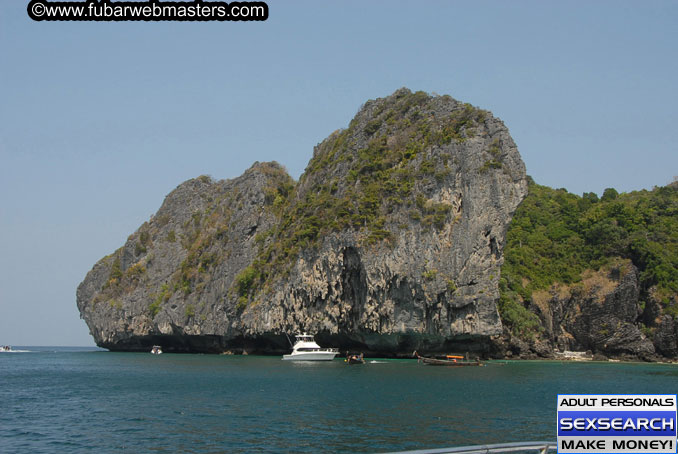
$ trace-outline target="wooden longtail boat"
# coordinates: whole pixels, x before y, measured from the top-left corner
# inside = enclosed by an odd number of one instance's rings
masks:
[[[461,367],[466,366],[483,366],[479,359],[471,360],[463,356],[453,355],[447,355],[443,357],[424,357],[419,355],[415,350],[413,354],[418,358],[418,362],[427,365]]]

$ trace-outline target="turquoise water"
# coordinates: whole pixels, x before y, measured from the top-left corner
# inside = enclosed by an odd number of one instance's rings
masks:
[[[329,363],[299,363],[283,361],[278,357],[228,356],[118,353],[35,348],[29,353],[0,353],[0,453],[106,453],[110,452],[189,453],[254,453],[381,452],[512,441],[555,440],[556,398],[557,393],[678,393],[678,366],[653,364],[529,362],[494,363],[486,367],[448,368],[418,365],[415,360],[381,360],[363,365],[349,366],[339,359]]]

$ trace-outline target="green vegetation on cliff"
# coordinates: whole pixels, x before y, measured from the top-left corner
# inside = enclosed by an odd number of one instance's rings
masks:
[[[539,185],[530,180],[528,195],[518,208],[508,230],[504,252],[505,257],[500,284],[501,296],[499,307],[502,320],[519,337],[529,337],[539,330],[539,318],[525,307],[535,290],[546,289],[555,283],[571,284],[580,281],[582,273],[588,269],[596,270],[616,257],[629,258],[640,271],[641,297],[651,291],[661,303],[665,312],[678,317],[676,298],[678,294],[678,186],[674,185],[619,195],[614,189],[606,189],[600,200],[595,193],[587,193],[580,197],[561,189],[553,189]]]
[[[370,121],[366,121],[359,115],[352,121],[347,129],[333,134],[319,146],[300,181],[300,186],[311,184],[313,190],[307,190],[305,199],[295,202],[286,217],[285,232],[292,228],[289,238],[313,240],[321,234],[351,229],[366,232],[368,244],[390,238],[392,234],[385,225],[387,217],[399,206],[404,204],[410,206],[415,214],[409,217],[420,222],[426,227],[441,227],[450,209],[450,205],[428,202],[421,192],[414,194],[415,183],[420,179],[445,179],[449,174],[453,154],[439,149],[431,153],[432,148],[447,145],[454,141],[460,143],[475,136],[475,129],[485,120],[486,112],[467,104],[459,104],[443,115],[433,115],[433,110],[440,107],[432,105],[439,99],[420,91],[413,93],[408,90],[399,90],[394,96],[368,103],[364,109],[369,112]],[[346,181],[339,181],[336,175],[347,174]],[[441,103],[453,101],[448,97],[439,97]],[[343,172],[336,172],[339,167],[345,167]]]
[[[364,244],[369,246],[392,240],[399,229],[417,221],[424,229],[442,228],[451,214],[452,205],[427,199],[415,186],[420,181],[442,181],[451,174],[454,154],[440,148],[453,142],[461,143],[476,136],[476,130],[485,120],[487,112],[467,104],[458,103],[448,96],[432,96],[420,91],[414,93],[402,88],[392,96],[368,102],[347,129],[336,131],[319,145],[295,189],[286,197],[275,198],[281,223],[275,228],[258,236],[259,252],[257,259],[235,279],[240,308],[244,307],[261,285],[268,281],[269,277],[285,275],[301,250],[316,246],[319,239],[330,233],[352,230],[360,233]],[[499,143],[497,139],[486,150],[487,167],[500,168]],[[393,215],[403,205],[407,207],[409,216],[396,220]]]

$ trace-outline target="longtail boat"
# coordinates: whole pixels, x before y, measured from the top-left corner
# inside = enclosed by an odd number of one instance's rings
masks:
[[[461,367],[466,366],[483,366],[479,359],[471,360],[463,356],[455,355],[448,355],[441,357],[426,357],[419,355],[417,351],[414,351],[414,355],[418,358],[418,362],[427,365]]]

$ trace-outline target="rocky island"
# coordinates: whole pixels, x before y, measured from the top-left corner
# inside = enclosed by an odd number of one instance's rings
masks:
[[[528,258],[522,248],[540,222],[554,222],[562,212],[545,210],[552,217],[533,219],[535,200],[545,191],[528,177],[516,146],[503,122],[489,112],[451,98],[401,89],[390,96],[366,102],[346,129],[337,130],[315,148],[307,168],[297,182],[277,163],[256,163],[237,179],[216,181],[205,175],[181,184],[167,196],[157,213],[130,236],[124,246],[95,264],[77,290],[77,305],[98,346],[112,350],[145,351],[157,343],[170,352],[281,353],[289,349],[285,333],[312,332],[321,344],[386,356],[408,356],[414,351],[467,351],[490,357],[551,357],[559,350],[589,350],[600,355],[653,359],[676,356],[675,290],[646,278],[630,254],[604,252],[600,257],[581,257],[591,266],[579,266],[565,278],[553,272],[550,279],[530,276],[555,259],[548,254],[559,247],[540,245]],[[668,188],[669,209],[676,209],[675,188]]]

